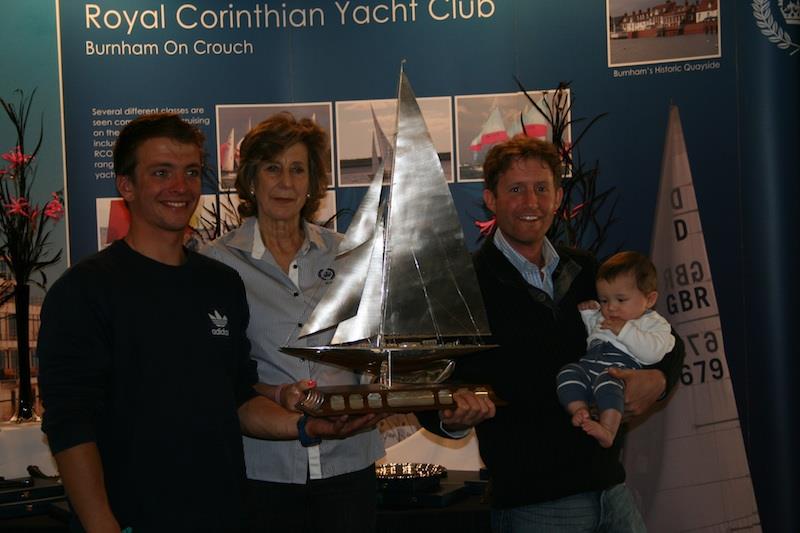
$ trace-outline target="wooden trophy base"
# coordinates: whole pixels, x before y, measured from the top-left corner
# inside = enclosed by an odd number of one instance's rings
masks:
[[[486,396],[497,405],[506,404],[497,397],[489,386],[485,385],[421,384],[401,384],[385,387],[379,384],[320,387],[307,390],[305,398],[296,406],[302,411],[311,416],[336,416],[346,414],[387,413],[395,412],[404,413],[416,411],[437,410],[456,406],[452,395],[458,390],[467,389],[479,396]]]

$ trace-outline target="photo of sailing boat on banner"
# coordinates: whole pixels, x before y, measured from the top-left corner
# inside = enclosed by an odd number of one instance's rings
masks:
[[[720,11],[719,0],[690,0],[681,2],[657,0],[607,0],[607,19],[608,67],[715,58],[721,57],[720,30]]]
[[[529,136],[552,141],[552,128],[545,116],[552,116],[554,90],[527,91],[538,107],[533,106],[523,92],[477,95],[455,96],[456,120],[456,137],[458,168],[457,178],[459,182],[482,181],[482,165],[488,152],[492,146],[523,132]],[[567,126],[563,135],[564,144],[568,146],[571,136],[571,127]],[[562,93],[566,96],[565,109],[569,109],[570,93],[568,89]],[[566,121],[571,121],[571,114],[567,112]]]
[[[369,100],[336,102],[337,138],[339,173],[339,186],[345,187],[369,185],[381,161],[385,161],[384,184],[388,185],[393,157],[392,148],[394,140],[397,109],[396,99],[382,99],[380,100]],[[453,145],[451,97],[428,97],[417,99],[418,103],[434,144],[447,181],[453,183],[452,159]]]
[[[238,166],[238,152],[241,141],[251,128],[267,118],[281,112],[290,112],[296,119],[309,118],[327,131],[332,143],[332,108],[330,102],[279,104],[220,104],[216,106],[217,139],[216,141],[218,160],[217,174],[219,178],[219,190],[224,191],[233,190]],[[331,160],[326,170],[329,189],[334,186],[332,171],[333,165],[333,151],[331,146]]]

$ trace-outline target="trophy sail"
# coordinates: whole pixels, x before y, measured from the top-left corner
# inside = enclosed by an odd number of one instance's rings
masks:
[[[397,108],[397,126],[388,199],[385,205],[379,202],[384,168],[379,168],[345,237],[333,266],[336,277],[300,332],[300,338],[337,326],[329,345],[312,347],[290,346],[282,348],[285,353],[375,373],[388,362],[392,370],[407,371],[425,368],[431,362],[490,347],[480,342],[482,337],[490,334],[484,306],[456,210],[435,148],[408,80],[401,68]]]
[[[371,257],[369,262],[360,302],[357,313],[354,317],[339,323],[331,343],[337,345],[345,345],[361,341],[365,342],[371,338],[376,338],[380,331],[380,322],[382,303],[382,260],[384,253],[384,242],[383,217],[379,217],[380,224],[374,234],[371,250]]]
[[[338,249],[333,268],[337,275],[323,298],[319,302],[299,333],[298,337],[303,337],[332,327],[356,315],[364,288],[364,278],[362,273],[368,269],[372,254],[372,246],[377,228],[378,209],[382,185],[384,164],[380,164],[368,190],[352,220]]]
[[[353,249],[370,240],[376,228],[385,163],[381,162],[378,166],[372,181],[358,209],[353,217],[337,252],[337,257],[343,255]]]
[[[438,155],[406,75],[401,73],[397,110],[397,129],[387,228],[385,283],[386,290],[383,334],[390,339],[421,339],[434,338],[444,343],[448,337],[463,337],[489,335],[489,330],[482,300],[459,220]]]
[[[377,139],[379,152],[381,159],[384,163],[384,175],[391,174],[393,157],[393,147],[380,124],[375,113],[374,107],[371,104],[370,108],[375,136]]]

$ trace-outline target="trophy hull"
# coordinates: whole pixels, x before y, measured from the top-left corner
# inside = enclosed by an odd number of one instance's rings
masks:
[[[421,384],[417,385],[401,384],[387,387],[377,384],[362,385],[321,387],[307,390],[305,398],[296,406],[302,411],[311,416],[329,416],[354,415],[372,413],[404,413],[417,411],[436,410],[455,407],[453,395],[456,391],[466,389],[479,396],[489,397],[496,405],[506,405],[503,401],[497,397],[488,385],[439,384]]]
[[[426,344],[422,343],[406,344],[400,344],[377,347],[365,345],[338,345],[311,347],[284,347],[280,350],[290,355],[345,367],[350,369],[378,373],[383,363],[390,359],[392,372],[400,373],[424,369],[432,362],[450,358],[495,347],[495,345],[479,344]]]

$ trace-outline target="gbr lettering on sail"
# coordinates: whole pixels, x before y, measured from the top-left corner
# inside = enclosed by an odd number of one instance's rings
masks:
[[[662,289],[665,293],[666,310],[671,316],[676,314],[702,310],[711,306],[709,292],[706,286],[708,281],[704,264],[696,259],[688,262],[671,265],[662,269]],[[670,202],[674,215],[672,222],[673,228],[673,237],[676,243],[683,241],[699,231],[700,225],[696,210],[686,210],[684,198],[681,193],[682,187],[678,186],[672,189],[670,196]]]

